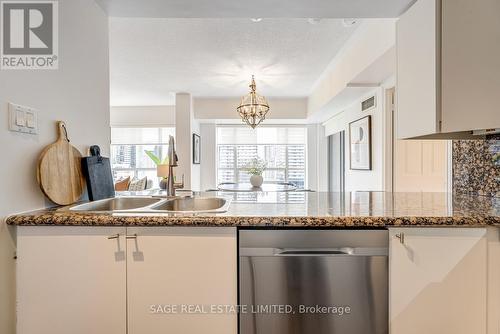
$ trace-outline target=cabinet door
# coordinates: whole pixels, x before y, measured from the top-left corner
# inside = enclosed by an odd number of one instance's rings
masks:
[[[451,333],[455,334],[486,333],[486,316],[487,252],[486,229],[464,228],[402,228],[404,229],[390,229],[390,329],[392,334],[436,334]],[[395,235],[400,233],[404,233],[404,244]]]
[[[500,90],[500,19],[500,0],[442,0],[443,21],[442,30],[442,132],[464,131],[478,129],[500,128],[500,114],[498,100],[498,94]]]
[[[237,315],[233,313],[211,314],[210,305],[237,305],[237,261],[236,230],[232,228],[170,227],[145,227],[141,228],[128,228],[127,254],[128,334],[157,334],[172,333],[195,334],[237,334]]]
[[[54,227],[37,227],[18,227],[17,250],[18,257],[17,268],[17,334],[126,334],[126,293],[125,228],[60,226]]]
[[[487,309],[488,307],[488,327],[487,334],[496,334],[500,333],[500,229],[497,227],[487,227],[488,257],[488,284],[487,288],[488,294]]]
[[[397,48],[397,67],[396,114],[397,138],[401,139],[439,133],[440,110],[438,101],[440,101],[438,95],[439,79],[438,74],[440,70],[438,66],[439,53],[438,44],[439,11],[438,0],[419,0],[405,13],[401,16],[397,23],[397,34],[396,38]]]

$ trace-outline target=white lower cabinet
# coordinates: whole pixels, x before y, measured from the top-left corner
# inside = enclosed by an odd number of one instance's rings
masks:
[[[237,305],[237,249],[236,228],[167,227],[141,227],[128,229],[127,258],[128,334],[155,334],[172,333],[195,334],[237,334],[237,316],[234,312],[218,314],[216,310],[211,310],[211,305]]]
[[[150,227],[146,228],[96,227],[23,227],[18,227],[17,300],[17,334],[155,334],[174,333],[237,334],[237,314],[208,314],[211,305],[237,305],[237,263],[236,228]]]
[[[17,228],[17,334],[126,334],[126,279],[125,228],[107,227],[42,227],[38,226]]]
[[[487,228],[390,228],[390,334],[397,334],[487,334],[487,285],[488,281]]]

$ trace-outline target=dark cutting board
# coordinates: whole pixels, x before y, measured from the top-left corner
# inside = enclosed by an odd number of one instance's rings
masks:
[[[89,199],[91,201],[114,197],[115,195],[114,185],[110,163],[109,158],[103,157],[100,154],[100,150],[98,146],[92,146],[90,150],[91,152],[91,156],[82,158],[82,170],[87,182],[87,187]]]

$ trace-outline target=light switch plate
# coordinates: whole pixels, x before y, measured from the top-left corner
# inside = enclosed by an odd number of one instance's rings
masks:
[[[24,127],[26,125],[25,112],[22,110],[18,108],[17,107],[15,111],[16,113],[16,125],[20,127]]]
[[[27,128],[34,129],[36,126],[36,121],[35,116],[33,112],[27,112],[25,115],[25,124]]]
[[[11,131],[25,133],[34,135],[38,133],[38,112],[36,109],[32,108],[11,103],[8,104],[9,118],[9,130]]]

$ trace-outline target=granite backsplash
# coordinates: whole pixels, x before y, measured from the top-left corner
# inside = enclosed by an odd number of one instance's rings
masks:
[[[500,135],[492,135],[483,140],[453,140],[453,188],[454,192],[458,193],[479,194],[477,195],[500,197]]]

